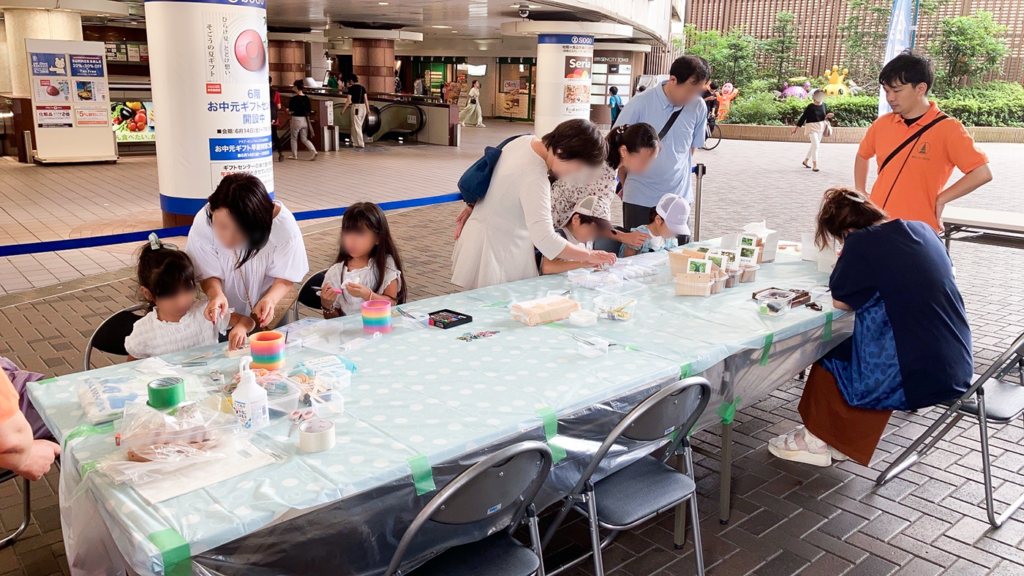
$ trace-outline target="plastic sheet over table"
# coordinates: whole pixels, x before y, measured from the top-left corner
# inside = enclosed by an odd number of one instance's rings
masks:
[[[478,459],[506,445],[526,439],[546,440],[560,458],[538,498],[539,507],[555,503],[569,488],[607,433],[631,408],[659,388],[683,376],[702,374],[711,382],[714,396],[697,428],[730,419],[735,410],[764,396],[850,335],[853,315],[797,309],[778,317],[760,316],[750,294],[764,287],[827,282],[827,276],[792,254],[781,254],[777,263],[762,266],[756,281],[709,298],[675,297],[673,284],[651,285],[638,293],[636,315],[627,322],[602,320],[595,326],[577,330],[566,322],[529,328],[510,318],[511,303],[568,291],[587,310],[599,292],[573,289],[564,275],[539,278],[412,303],[401,308],[416,315],[446,308],[474,316],[474,323],[444,331],[396,315],[394,331],[379,338],[364,338],[359,317],[311,323],[289,334],[288,367],[329,354],[340,354],[355,365],[351,388],[345,391],[345,413],[333,416],[338,440],[334,449],[312,455],[299,451],[287,419],[276,420],[255,437],[270,452],[282,455],[281,462],[150,506],[132,489],[92,469],[98,460],[115,450],[113,425],[88,426],[75,393],[85,378],[134,373],[133,362],[29,385],[30,397],[66,449],[60,489],[62,517],[69,562],[76,573],[121,573],[124,564],[137,573],[262,574],[376,574],[382,572],[403,532],[434,491]],[[464,526],[458,533],[437,524],[417,544],[419,554],[478,536]],[[606,461],[599,478],[657,448],[623,441]],[[616,344],[605,357],[586,358],[578,353],[574,331],[599,336]],[[237,359],[225,357],[215,346],[206,366],[177,369],[204,378],[215,368],[229,378],[237,371]],[[173,365],[205,351],[200,349],[163,357]],[[457,340],[465,332],[497,331],[493,336],[467,341]]]

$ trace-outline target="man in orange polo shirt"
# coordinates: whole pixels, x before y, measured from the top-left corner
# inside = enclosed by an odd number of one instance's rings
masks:
[[[61,450],[59,444],[46,440],[34,440],[31,426],[19,409],[19,395],[5,373],[0,369],[0,469],[7,469],[32,481],[39,480],[49,469]]]
[[[946,204],[971,192],[993,179],[987,157],[978,147],[959,121],[945,116],[927,96],[935,78],[931,63],[927,58],[907,51],[899,55],[886,64],[879,76],[879,82],[884,87],[887,101],[893,112],[880,117],[871,125],[860,145],[855,164],[855,188],[865,193],[870,158],[875,158],[879,168],[878,176],[871,190],[870,199],[893,219],[915,220],[924,222],[941,232],[942,228],[941,215]],[[965,175],[950,186],[946,186],[955,166]],[[893,154],[908,139],[910,143]]]

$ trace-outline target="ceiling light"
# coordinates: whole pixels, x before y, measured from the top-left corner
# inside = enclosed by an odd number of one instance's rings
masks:
[[[384,6],[389,5],[389,2],[378,2],[378,5]]]
[[[538,9],[542,7],[543,6],[537,5],[515,4],[510,5],[511,8],[523,8]]]
[[[458,31],[454,30],[450,31],[454,34],[459,32]]]
[[[451,27],[452,26],[442,25],[433,25],[432,28],[439,29],[450,29]]]

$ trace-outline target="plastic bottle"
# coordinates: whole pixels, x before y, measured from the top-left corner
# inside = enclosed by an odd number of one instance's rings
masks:
[[[232,394],[232,401],[236,416],[245,428],[254,431],[258,430],[269,424],[268,396],[267,391],[256,382],[255,376],[250,367],[252,357],[246,356],[240,360],[240,382]]]

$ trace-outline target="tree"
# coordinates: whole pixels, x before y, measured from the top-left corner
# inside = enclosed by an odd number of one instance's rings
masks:
[[[701,57],[707,60],[713,71],[717,73],[725,63],[724,57],[725,41],[721,34],[718,30],[699,31],[693,24],[687,24],[684,29],[685,39],[684,53]]]
[[[978,80],[985,74],[998,68],[1008,52],[1005,40],[1001,38],[1007,27],[995,23],[992,18],[992,14],[987,12],[979,12],[973,15],[948,18],[941,20],[939,39],[931,44],[931,52],[941,65],[938,84],[948,89],[964,85],[969,82]]]
[[[795,22],[795,15],[790,12],[783,11],[776,13],[775,22],[771,29],[773,35],[761,43],[761,48],[768,60],[768,69],[766,75],[781,84],[784,80],[799,73],[795,65],[803,59],[795,54],[799,41],[796,33],[799,27]]]
[[[758,42],[754,37],[746,33],[742,27],[736,26],[724,38],[724,46],[722,56],[722,68],[717,77],[724,82],[730,82],[737,87],[746,85],[755,78],[757,69],[756,56]]]

